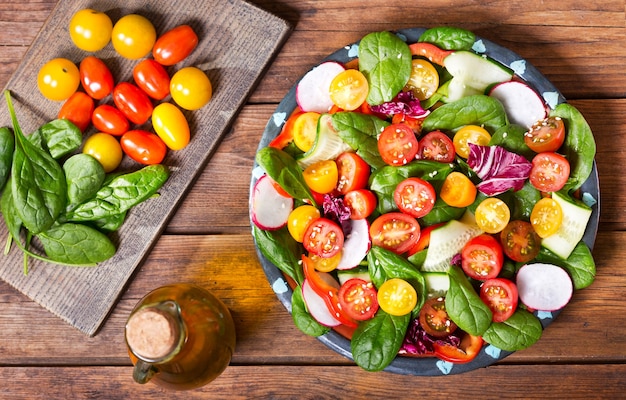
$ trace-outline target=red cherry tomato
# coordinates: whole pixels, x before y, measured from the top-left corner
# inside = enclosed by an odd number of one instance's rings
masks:
[[[303,240],[303,244],[306,250],[311,253],[323,258],[328,258],[332,257],[341,251],[343,247],[344,239],[343,231],[337,223],[325,218],[318,218],[309,225],[305,232]]]
[[[454,162],[456,151],[452,139],[444,133],[440,131],[433,131],[425,135],[419,142],[419,148],[417,156],[420,159],[431,160],[446,163]]]
[[[480,298],[491,310],[493,315],[492,320],[495,322],[503,322],[513,315],[518,305],[518,293],[517,286],[510,280],[502,278],[487,279],[481,286],[480,291]]]
[[[358,321],[363,321],[373,318],[379,307],[377,297],[377,292],[372,283],[358,278],[353,278],[346,281],[340,288],[338,293],[339,301],[344,311],[351,318]]]
[[[505,227],[500,234],[500,239],[505,255],[514,261],[521,262],[527,262],[535,258],[539,254],[541,243],[541,238],[535,231],[530,222],[518,220],[513,220]]]
[[[566,158],[554,152],[544,152],[536,155],[532,161],[532,167],[529,179],[532,185],[537,189],[544,192],[555,192],[561,190],[568,180],[570,173],[570,164]]]
[[[563,120],[558,117],[549,117],[534,124],[529,131],[525,133],[524,138],[526,145],[532,150],[538,153],[542,152],[551,151],[553,152],[558,150],[564,142],[565,136],[565,128]]]
[[[462,250],[461,258],[462,262],[462,268],[467,276],[474,279],[482,281],[497,277],[502,268],[504,259],[502,247],[498,240],[492,236],[487,234],[482,234],[471,239],[466,243]]]
[[[445,307],[445,299],[442,297],[428,299],[419,311],[419,322],[425,332],[432,336],[440,338],[447,337],[457,329],[457,326],[449,317]]]
[[[403,212],[417,218],[425,217],[434,207],[436,196],[435,188],[427,181],[423,179],[415,177],[410,177],[399,183],[394,191],[394,200],[399,209]]]
[[[79,128],[83,132],[87,129],[91,120],[91,114],[94,109],[94,101],[90,96],[83,92],[76,92],[66,100],[59,111],[58,116],[59,119],[67,119]]]
[[[420,226],[416,219],[406,214],[398,212],[393,212],[384,214],[375,219],[370,227],[370,236],[372,240],[372,244],[378,246],[385,248],[398,254],[404,253],[413,247],[420,237]]]
[[[461,344],[457,347],[451,344],[446,343],[442,341],[436,341],[433,345],[434,352],[437,357],[445,361],[453,363],[466,363],[471,361],[479,354],[484,342],[480,336],[475,336],[470,334],[464,333],[461,339]]]
[[[360,156],[355,153],[350,152],[346,152],[339,155],[335,160],[338,168],[338,177],[337,191],[340,193],[345,194],[351,191],[366,188],[370,174],[370,167]]]
[[[168,66],[173,65],[185,59],[194,50],[198,43],[198,36],[189,25],[180,25],[170,30],[159,37],[154,45],[153,52],[153,58],[160,64]]]
[[[377,204],[377,200],[375,194],[369,190],[365,189],[359,189],[357,190],[351,191],[345,194],[344,201],[345,206],[349,208],[351,213],[350,218],[354,220],[363,219],[369,217],[375,209]]]
[[[151,116],[153,109],[153,105],[148,95],[137,86],[128,82],[121,82],[113,89],[113,100],[117,108],[133,123],[140,125],[146,122]]]
[[[112,74],[107,65],[100,59],[94,56],[87,56],[80,62],[79,71],[81,83],[86,93],[94,99],[99,100],[107,96],[112,92],[114,85],[114,79]]]
[[[170,88],[170,78],[168,73],[163,66],[154,60],[150,59],[145,59],[136,65],[133,70],[133,76],[136,84],[150,97],[156,100],[162,100],[169,94]]]
[[[386,163],[393,166],[404,165],[414,160],[419,148],[418,141],[411,127],[402,123],[400,124],[393,124],[386,127],[378,138],[378,149],[382,159]]]
[[[123,151],[132,159],[144,165],[159,164],[164,158],[168,149],[165,144],[157,135],[147,131],[141,130],[130,130],[121,136],[120,143]]]
[[[117,136],[121,136],[129,130],[130,124],[128,120],[120,110],[111,105],[103,104],[94,109],[91,119],[94,126],[97,130]]]

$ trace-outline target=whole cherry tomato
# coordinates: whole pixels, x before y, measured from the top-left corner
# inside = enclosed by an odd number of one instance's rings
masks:
[[[71,61],[65,58],[54,58],[43,65],[38,73],[37,81],[38,87],[43,96],[51,100],[58,101],[62,101],[67,99],[76,92],[80,83],[80,76],[78,67]]]
[[[83,92],[76,92],[68,98],[60,109],[57,117],[60,119],[67,119],[79,128],[83,133],[87,128],[91,121],[91,116],[94,109],[94,101],[90,96]]]
[[[212,85],[207,75],[200,69],[196,67],[186,67],[179,70],[172,76],[170,84],[170,93],[175,102],[181,107],[187,110],[196,110],[208,103],[212,96]]]
[[[168,73],[163,66],[154,60],[150,59],[145,59],[136,65],[133,70],[133,76],[136,84],[153,99],[157,100],[161,100],[169,94],[170,90],[170,78]]]
[[[113,100],[117,108],[133,123],[140,125],[146,122],[151,116],[153,110],[153,106],[151,101],[147,94],[134,84],[127,82],[121,82],[113,89]]]
[[[112,73],[104,62],[100,59],[94,56],[88,56],[82,60],[79,67],[80,79],[83,87],[87,94],[94,99],[99,100],[107,96],[112,92],[114,85],[114,79]]]
[[[130,124],[128,120],[120,110],[109,104],[102,104],[95,108],[91,116],[91,120],[94,126],[97,130],[117,136],[121,136],[130,129]]]
[[[167,152],[167,148],[165,144],[156,134],[143,130],[131,130],[122,135],[120,142],[122,149],[129,157],[138,162],[145,165],[158,164],[163,160]]]
[[[156,40],[156,31],[153,24],[147,18],[137,14],[128,14],[119,19],[113,27],[111,41],[114,48],[121,56],[130,59],[139,59],[150,53]]]
[[[183,60],[194,50],[198,43],[198,37],[192,28],[188,25],[180,25],[167,32],[158,38],[153,48],[153,58],[162,65],[171,66]]]
[[[185,116],[179,108],[173,104],[165,102],[156,106],[152,114],[152,124],[154,129],[157,134],[170,149],[175,150],[179,150],[185,147],[189,143],[190,137],[190,131],[188,123]]]
[[[69,29],[70,36],[75,45],[82,50],[94,52],[100,50],[106,46],[111,39],[113,25],[109,16],[102,12],[91,9],[81,9],[74,14],[71,19]]]
[[[116,138],[106,133],[98,132],[85,139],[82,153],[91,155],[98,160],[106,172],[111,172],[117,168],[121,162],[123,155],[120,144]]]

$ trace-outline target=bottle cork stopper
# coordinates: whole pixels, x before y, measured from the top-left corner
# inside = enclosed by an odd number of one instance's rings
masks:
[[[137,312],[130,317],[126,326],[126,339],[129,346],[134,353],[141,358],[149,360],[158,360],[168,355],[173,349],[177,341],[178,333],[177,325],[172,316],[160,310],[152,308],[147,308]]]

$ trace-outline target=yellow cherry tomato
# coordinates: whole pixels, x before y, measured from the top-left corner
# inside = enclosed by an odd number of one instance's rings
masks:
[[[113,135],[99,132],[92,135],[85,140],[82,153],[89,154],[99,161],[103,168],[107,173],[116,169],[122,161],[123,153],[119,142]]]
[[[152,112],[152,123],[154,130],[167,146],[170,150],[179,150],[187,146],[190,140],[190,131],[188,123],[182,111],[176,105],[165,102],[157,105]]]
[[[470,143],[478,145],[488,145],[491,138],[491,136],[488,131],[481,127],[476,125],[467,125],[462,128],[454,135],[453,142],[456,153],[463,158],[467,158],[470,152],[469,145]]]
[[[128,14],[119,19],[113,27],[111,41],[116,52],[125,58],[133,60],[142,58],[151,53],[153,47],[157,39],[156,31],[153,25],[147,18],[137,14]]]
[[[184,67],[176,72],[172,77],[170,83],[170,93],[175,102],[184,109],[189,110],[195,110],[201,108],[209,102],[212,96],[212,86],[209,78],[202,70],[196,67]]]
[[[322,272],[330,272],[336,269],[342,257],[342,251],[340,251],[331,257],[326,258],[322,257],[312,254],[309,255],[309,258],[313,265],[316,270]]]
[[[338,178],[338,169],[334,160],[323,160],[315,163],[306,168],[303,172],[303,176],[305,181],[311,190],[321,194],[327,194],[334,190],[337,184]]]
[[[67,99],[76,92],[80,83],[80,76],[78,67],[71,61],[65,58],[55,58],[45,63],[38,72],[37,82],[39,90],[43,96],[51,100],[58,101],[62,101]]]
[[[536,233],[542,238],[547,237],[557,232],[562,223],[563,217],[562,209],[558,202],[551,198],[543,198],[536,203],[531,212],[530,221]]]
[[[320,114],[316,112],[306,112],[299,115],[294,121],[292,131],[294,144],[301,150],[305,152],[311,149],[316,139],[319,117],[320,119]]]
[[[391,315],[400,316],[410,313],[416,306],[418,299],[417,293],[414,287],[405,280],[397,278],[393,278],[384,282],[378,289],[377,299],[381,309]]]
[[[330,87],[330,97],[332,102],[339,108],[347,111],[351,111],[360,107],[366,100],[369,90],[369,85],[367,80],[363,73],[355,69],[348,69],[338,74],[331,82]]]
[[[435,93],[439,86],[439,76],[437,71],[433,65],[429,61],[422,59],[414,59],[412,62],[412,67],[410,77],[405,87],[405,90],[412,91],[415,97],[420,100],[424,100],[430,98]]]
[[[502,231],[506,227],[510,220],[510,210],[506,203],[499,199],[494,197],[492,197],[484,200],[478,205],[475,211],[475,219],[478,227],[487,233],[495,234]]]
[[[287,227],[290,234],[296,241],[301,243],[303,240],[305,232],[311,222],[321,217],[320,211],[315,207],[311,205],[302,205],[292,210],[288,217]]]
[[[69,29],[70,36],[73,42],[79,49],[91,52],[95,52],[105,47],[111,40],[113,25],[109,16],[102,12],[92,9],[83,9],[76,12],[70,20]]]

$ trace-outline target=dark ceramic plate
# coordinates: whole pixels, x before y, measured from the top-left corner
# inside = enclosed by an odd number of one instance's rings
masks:
[[[465,364],[454,364],[434,358],[418,358],[398,356],[384,371],[407,375],[431,376],[461,373],[488,366],[513,353],[504,351],[487,344],[472,362]],[[517,76],[523,79],[540,93],[546,103],[552,108],[566,100],[555,86],[532,65],[517,54],[490,41],[476,36],[474,51],[488,56],[513,70]],[[281,102],[268,122],[258,148],[266,147],[271,140],[279,134],[285,120],[297,106],[295,98],[295,84]],[[599,182],[595,162],[592,173],[580,190],[596,202],[592,206],[592,214],[583,239],[591,249],[595,241],[599,219]],[[292,291],[289,287],[282,272],[262,255],[257,247],[258,255],[266,275],[274,291],[287,310],[291,313],[291,299]],[[347,358],[352,359],[349,340],[333,330],[318,338],[323,344]],[[324,61],[334,61],[345,63],[356,58],[358,51],[358,43],[344,47],[329,56]],[[421,28],[412,28],[395,32],[408,43],[416,42],[425,29]],[[559,312],[538,312],[537,315],[545,328],[554,321]],[[252,176],[251,189],[256,181],[259,172],[257,168]]]

